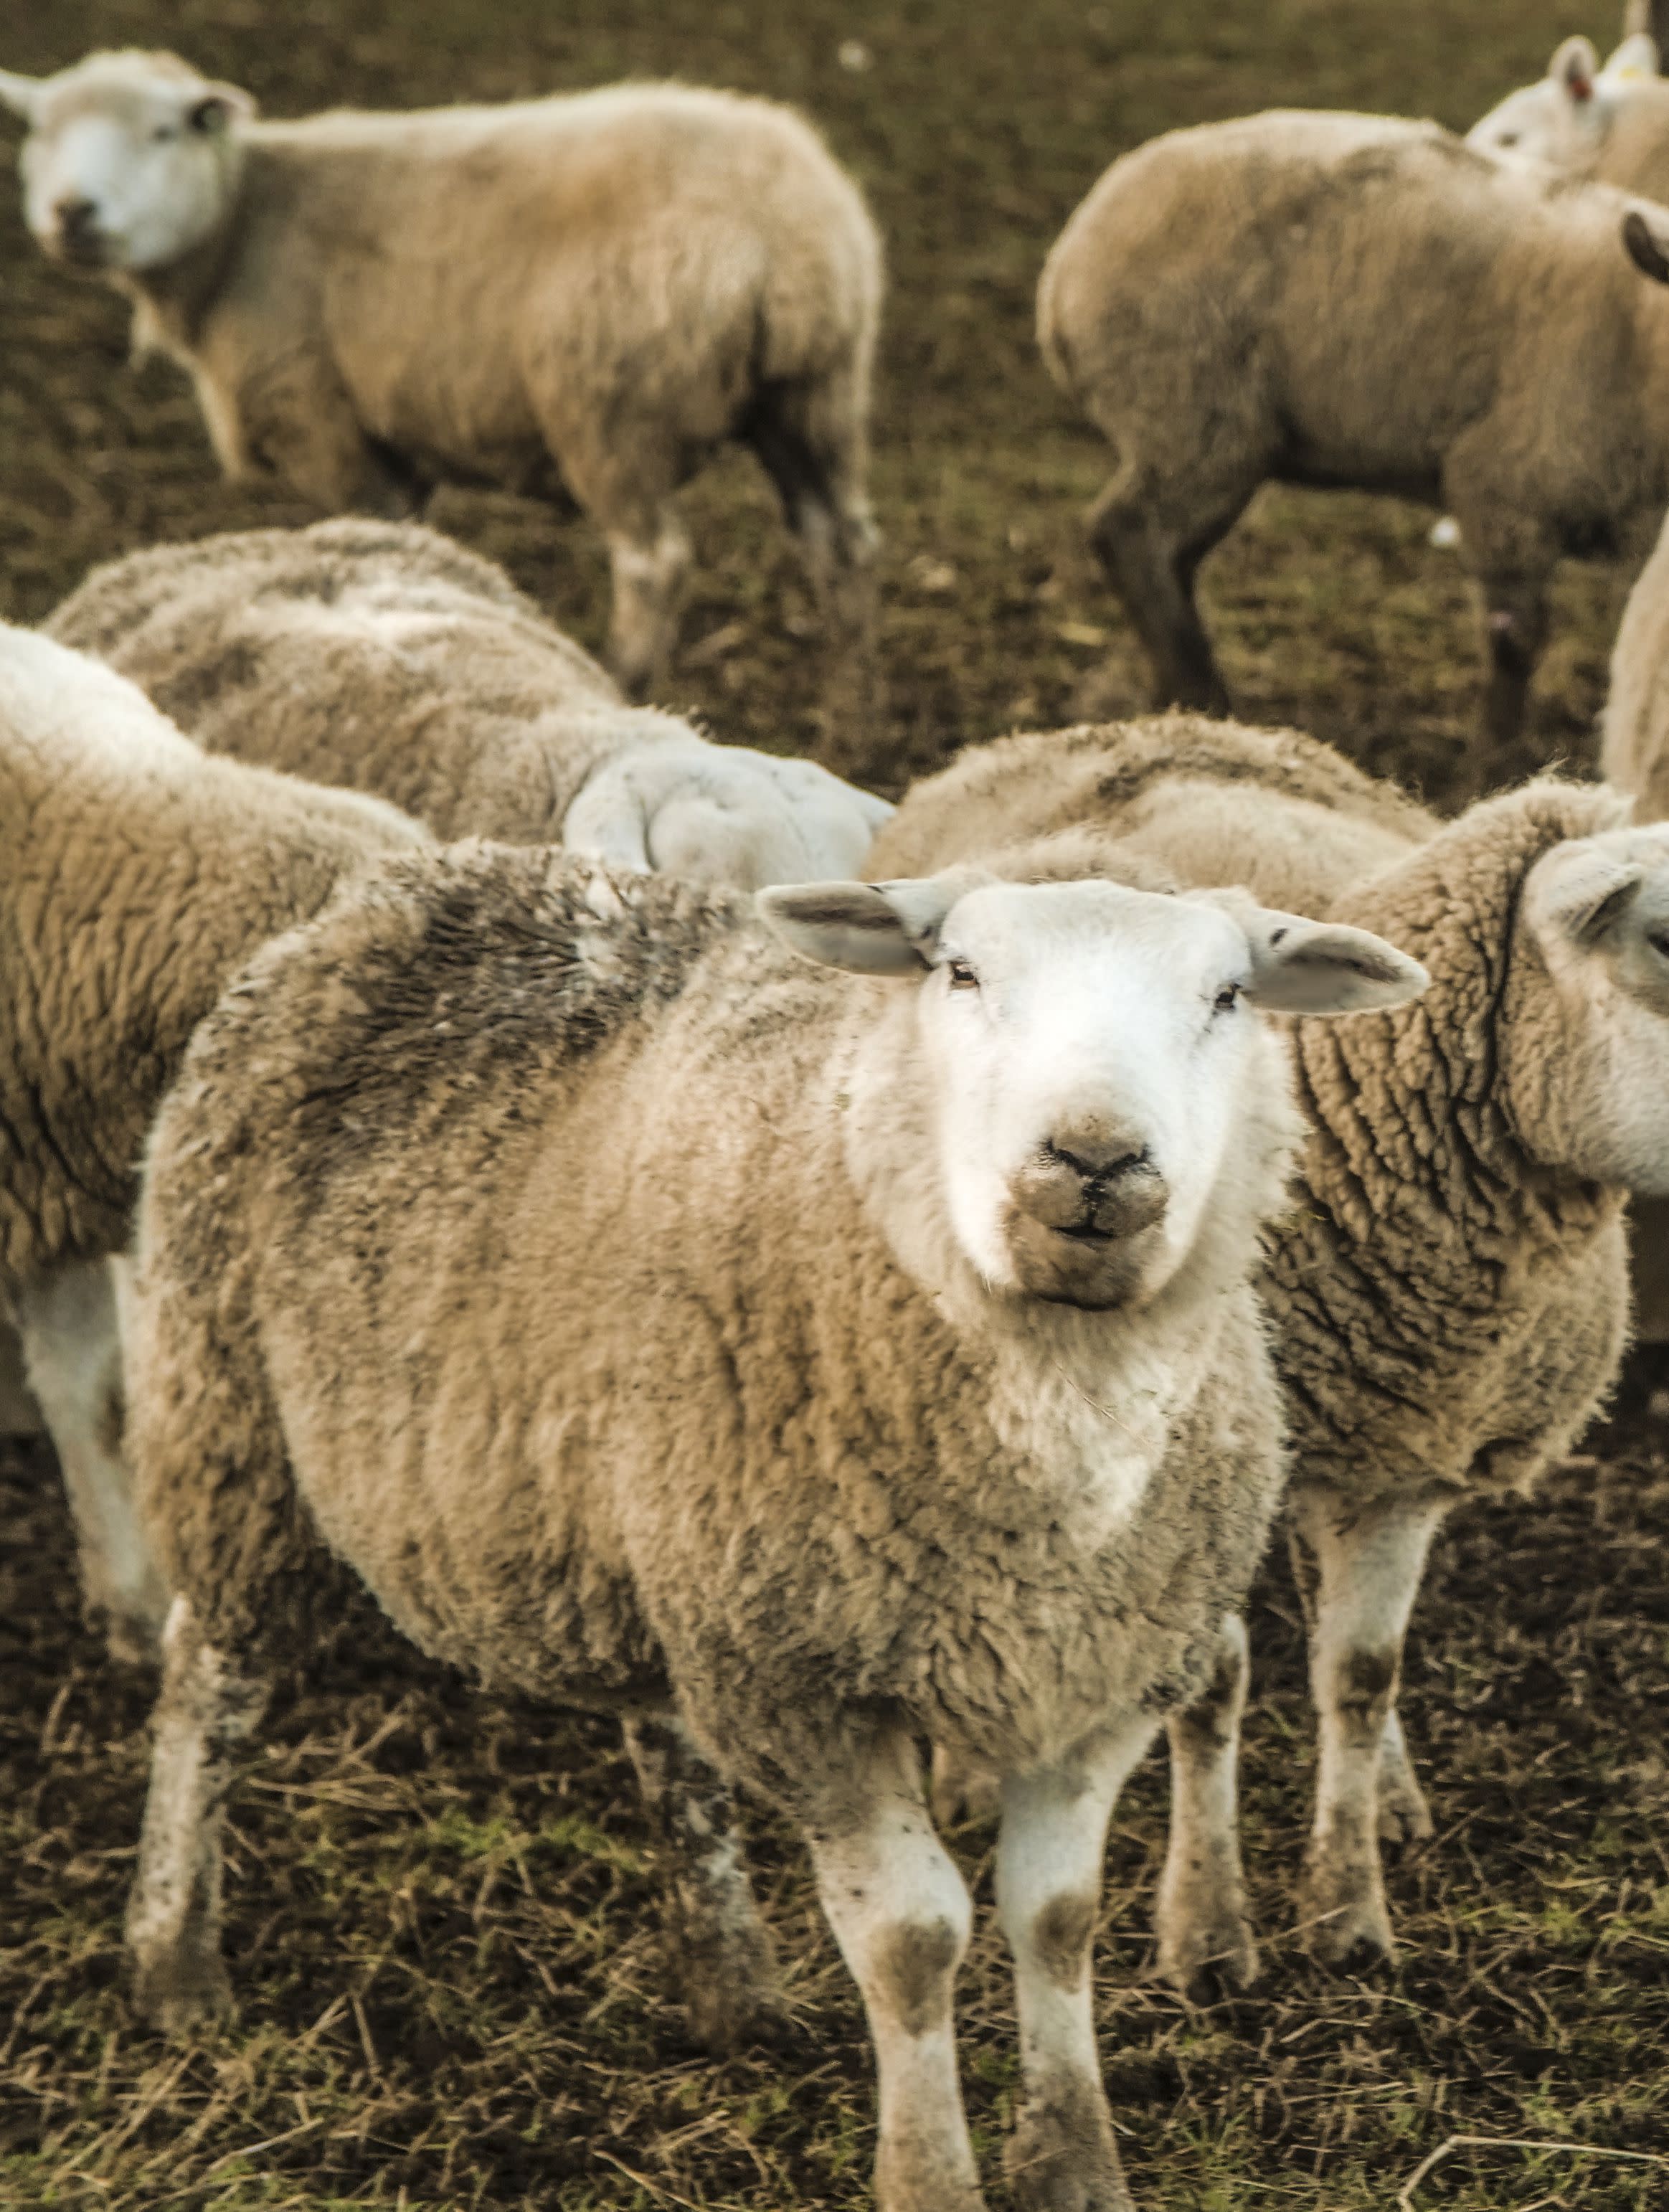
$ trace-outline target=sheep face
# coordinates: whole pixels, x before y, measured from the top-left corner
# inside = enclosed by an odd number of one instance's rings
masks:
[[[1584,37],[1568,38],[1555,52],[1544,80],[1511,94],[1472,127],[1466,142],[1475,149],[1505,160],[1544,163],[1564,171],[1583,172],[1593,168],[1632,83],[1657,75],[1657,54],[1651,39],[1642,33],[1626,40],[1601,70],[1594,49]]]
[[[203,242],[224,219],[239,178],[237,125],[253,112],[253,102],[236,88],[209,82],[171,54],[97,53],[50,78],[35,80],[0,73],[0,101],[25,118],[30,127],[20,158],[28,228],[50,258],[84,266],[137,272],[169,266]]]
[[[1220,1191],[1233,1187],[1247,1236],[1278,1201],[1298,1126],[1289,1101],[1284,1054],[1250,1010],[1255,1004],[1322,1012],[1399,1002],[1423,986],[1424,970],[1367,933],[1326,928],[1259,908],[1242,896],[1173,896],[1104,881],[1023,884],[952,872],[919,882],[882,885],[827,884],[764,894],[761,910],[797,950],[834,966],[914,980],[913,1060],[925,1081],[923,1119],[940,1200],[962,1255],[990,1289],[1094,1310],[1147,1302],[1179,1272]],[[876,1072],[877,1097],[899,1083],[896,1066]]]
[[[1568,841],[1541,858],[1526,879],[1522,908],[1535,951],[1532,972],[1515,974],[1502,1046],[1508,1104],[1525,1143],[1539,1160],[1588,1180],[1654,1195],[1669,1194],[1669,825],[1654,825]]]

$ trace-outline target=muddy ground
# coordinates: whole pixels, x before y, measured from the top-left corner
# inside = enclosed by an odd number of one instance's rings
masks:
[[[345,1624],[330,1665],[288,1698],[234,1810],[228,1927],[243,2008],[223,2039],[171,2051],[135,2026],[123,1993],[119,1920],[143,1790],[147,1684],[115,1678],[77,1618],[65,1521],[44,1449],[0,1460],[0,2205],[171,2208],[774,2207],[864,2203],[873,2130],[860,2014],[792,1844],[760,1817],[754,1838],[793,2002],[786,2044],[718,2065],[699,2056],[660,1988],[646,1832],[617,1742],[599,1723],[480,1701],[366,1617]],[[1108,159],[1158,129],[1277,104],[1393,108],[1464,125],[1576,27],[1606,40],[1616,22],[1506,0],[1174,1],[908,0],[890,12],[828,0],[37,0],[6,12],[0,64],[44,71],[95,45],[170,44],[288,114],[339,100],[400,106],[673,73],[801,100],[865,181],[889,240],[893,281],[877,423],[889,724],[877,733],[877,775],[893,785],[998,732],[1143,703],[1134,641],[1080,550],[1077,518],[1104,474],[1104,452],[1058,402],[1033,356],[1029,300],[1044,247]],[[1147,1912],[1162,1843],[1162,1773],[1144,1770],[1118,1817],[1098,1972],[1104,2053],[1132,2187],[1144,2208],[1388,2208],[1427,2151],[1466,2135],[1412,2200],[1423,2206],[1642,2208],[1669,2201],[1662,2164],[1507,2147],[1504,2139],[1669,2154],[1669,1452],[1637,1364],[1616,1420],[1533,1507],[1464,1512],[1445,1534],[1416,1620],[1405,1706],[1440,1832],[1393,1873],[1404,1956],[1384,1978],[1330,1980],[1304,1965],[1291,1923],[1311,1759],[1293,1595],[1277,1562],[1256,1613],[1257,1698],[1247,1727],[1247,1843],[1267,1973],[1247,2000],[1189,2011],[1147,1978]],[[1586,770],[1623,575],[1569,568],[1527,737],[1513,756],[1484,756],[1472,738],[1473,614],[1455,558],[1428,546],[1429,514],[1391,502],[1269,492],[1206,569],[1205,596],[1243,711],[1311,729],[1446,806],[1551,759]],[[159,538],[306,516],[282,497],[220,485],[188,390],[163,366],[130,371],[119,303],[37,260],[0,189],[0,614],[40,617],[96,559]],[[792,749],[810,741],[815,672],[804,595],[752,465],[721,463],[688,496],[701,562],[670,703],[698,710],[720,735]],[[448,493],[434,519],[501,560],[589,644],[602,635],[604,566],[586,528],[507,498]],[[1017,2079],[1003,1962],[987,1932],[967,1972],[962,2014],[968,2100],[992,2172]],[[953,1840],[988,1897],[990,1838],[971,1828]]]

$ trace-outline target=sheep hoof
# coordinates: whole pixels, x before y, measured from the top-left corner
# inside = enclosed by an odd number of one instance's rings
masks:
[[[1328,1872],[1311,1871],[1301,1893],[1301,1915],[1308,1954],[1317,1963],[1332,1970],[1359,1973],[1391,1962],[1396,1950],[1388,1911],[1376,1880],[1348,1868]]]
[[[1124,2181],[1105,2105],[1097,2093],[1078,2084],[1064,2083],[1059,2094],[1028,2100],[1020,2112],[1006,2150],[1005,2165],[1014,2198],[1025,2212],[1133,2212],[1133,2204]]]
[[[1162,1976],[1183,1998],[1203,2002],[1217,2002],[1247,1990],[1259,1977],[1260,1958],[1248,1921],[1238,1905],[1189,1915],[1162,1901],[1158,1918],[1158,1967]]]
[[[133,1997],[137,2012],[164,2037],[172,2041],[197,2040],[231,2016],[234,1994],[223,1962],[217,1957],[170,1955],[137,1965]]]
[[[790,2019],[778,1988],[774,1944],[763,1925],[737,1931],[723,1947],[683,1944],[678,1959],[678,1980],[692,2041],[708,2052],[723,2056],[751,2044],[778,2045],[787,2037]]]

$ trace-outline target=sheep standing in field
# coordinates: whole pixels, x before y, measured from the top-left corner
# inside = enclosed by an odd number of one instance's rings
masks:
[[[0,1302],[17,1313],[33,1385],[58,1447],[81,1543],[87,1597],[124,1657],[155,1648],[166,1600],[137,1520],[120,1461],[120,1361],[105,1261],[126,1245],[145,1131],[193,1030],[233,971],[264,938],[314,913],[346,875],[379,854],[424,842],[420,827],[379,801],[211,759],[166,721],[133,686],[96,662],[29,632],[0,625]]]
[[[1153,662],[1157,702],[1225,711],[1228,696],[1194,600],[1196,570],[1265,480],[1381,490],[1441,502],[1455,519],[1481,590],[1489,665],[1485,722],[1498,743],[1516,738],[1545,627],[1545,586],[1559,556],[1617,546],[1659,524],[1669,502],[1669,298],[1632,268],[1622,242],[1654,279],[1669,273],[1639,214],[1620,194],[1489,159],[1435,125],[1350,114],[1273,113],[1169,133],[1114,162],[1072,216],[1046,263],[1038,299],[1040,340],[1048,369],[1115,447],[1118,465],[1092,515],[1092,540]]]
[[[1289,1518],[1308,1618],[1321,1749],[1305,1904],[1316,1952],[1332,1962],[1392,1948],[1376,1838],[1431,1832],[1395,1710],[1400,1648],[1431,1539],[1448,1510],[1467,1494],[1522,1492],[1575,1441],[1616,1377],[1627,1329],[1624,1206],[1629,1192],[1669,1194],[1669,826],[1630,827],[1627,803],[1605,788],[1543,781],[1480,803],[1446,826],[1308,738],[1168,716],[1131,725],[1020,737],[972,751],[908,796],[870,858],[871,869],[913,871],[974,861],[1000,821],[1011,838],[1077,825],[1114,834],[1193,883],[1239,872],[1257,896],[1384,933],[1423,963],[1433,981],[1420,1002],[1338,1027],[1299,1019],[1290,1039],[1300,1102],[1312,1124],[1294,1207],[1270,1227],[1262,1287],[1289,1407],[1293,1467]],[[1203,1834],[1195,1855],[1224,1852],[1232,1806],[1234,1686],[1220,1686],[1214,1733],[1172,1730],[1179,1779],[1172,1863],[1187,1870],[1191,1820]],[[1223,1954],[1251,1959],[1249,1935],[1206,1898],[1162,1920],[1162,1954],[1175,1972]]]
[[[557,842],[624,866],[658,868],[748,888],[854,874],[890,807],[811,763],[710,742],[677,716],[625,704],[607,675],[524,598],[501,569],[418,525],[336,520],[299,531],[264,530],[142,551],[97,570],[54,614],[47,632],[113,665],[204,748],[325,782],[350,784],[396,802],[445,840],[475,834],[519,843]]]
[[[678,85],[628,85],[513,104],[383,115],[341,110],[294,122],[258,122],[251,97],[163,52],[99,52],[44,80],[0,73],[0,99],[29,125],[21,157],[30,229],[55,259],[102,270],[136,304],[136,337],[189,368],[226,474],[271,473],[325,507],[406,515],[440,480],[477,480],[577,503],[607,535],[614,578],[610,657],[622,683],[640,694],[665,680],[690,555],[673,495],[725,441],[750,447],[772,477],[821,603],[839,678],[834,708],[855,714],[871,648],[873,538],[865,491],[870,390],[882,287],[880,245],[858,189],[801,117],[766,101]]]
[[[707,1753],[795,1819],[811,1848],[825,1908],[868,2006],[880,2072],[879,2199],[889,2212],[972,2212],[980,2200],[956,2079],[950,1996],[972,1908],[924,1805],[914,1742],[926,1735],[971,1749],[1005,1778],[998,1907],[1016,1960],[1026,2102],[1015,2146],[1022,2202],[1126,2206],[1094,2039],[1089,1961],[1109,1808],[1168,1705],[1199,1687],[1257,1559],[1280,1480],[1279,1417],[1248,1273],[1298,1135],[1280,1046],[1252,1007],[1380,1006],[1420,988],[1417,967],[1371,935],[1109,880],[1020,881],[965,871],[914,883],[780,887],[760,898],[779,944],[735,896],[499,847],[395,867],[252,962],[204,1026],[151,1140],[131,1313],[135,1470],[175,1582],[152,1784],[130,1919],[143,2003],[166,2024],[186,2026],[221,1995],[217,1818],[231,1742],[253,1725],[264,1659],[318,1540],[350,1563],[404,1632],[492,1685],[683,1717]]]
[[[1654,199],[1669,198],[1669,84],[1658,73],[1658,49],[1651,36],[1638,32],[1627,37],[1602,67],[1592,43],[1581,36],[1566,39],[1556,51],[1543,80],[1510,94],[1470,130],[1465,143],[1479,151],[1512,161],[1541,163],[1567,175],[1599,181]]]

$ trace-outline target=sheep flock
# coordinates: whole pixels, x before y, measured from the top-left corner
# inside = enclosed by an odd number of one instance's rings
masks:
[[[0,1915],[0,2207],[876,2205],[878,2212],[1127,2212],[1172,2204],[1648,2206],[1667,2185],[1669,1698],[1669,9],[1513,38],[1445,10],[1429,55],[1326,34],[1253,69],[1191,1],[1152,49],[1115,8],[968,23],[724,21],[440,30],[276,29],[282,12],[99,5],[82,27],[33,21],[0,46],[0,125],[17,150],[0,376],[0,1695],[15,1911]]]

